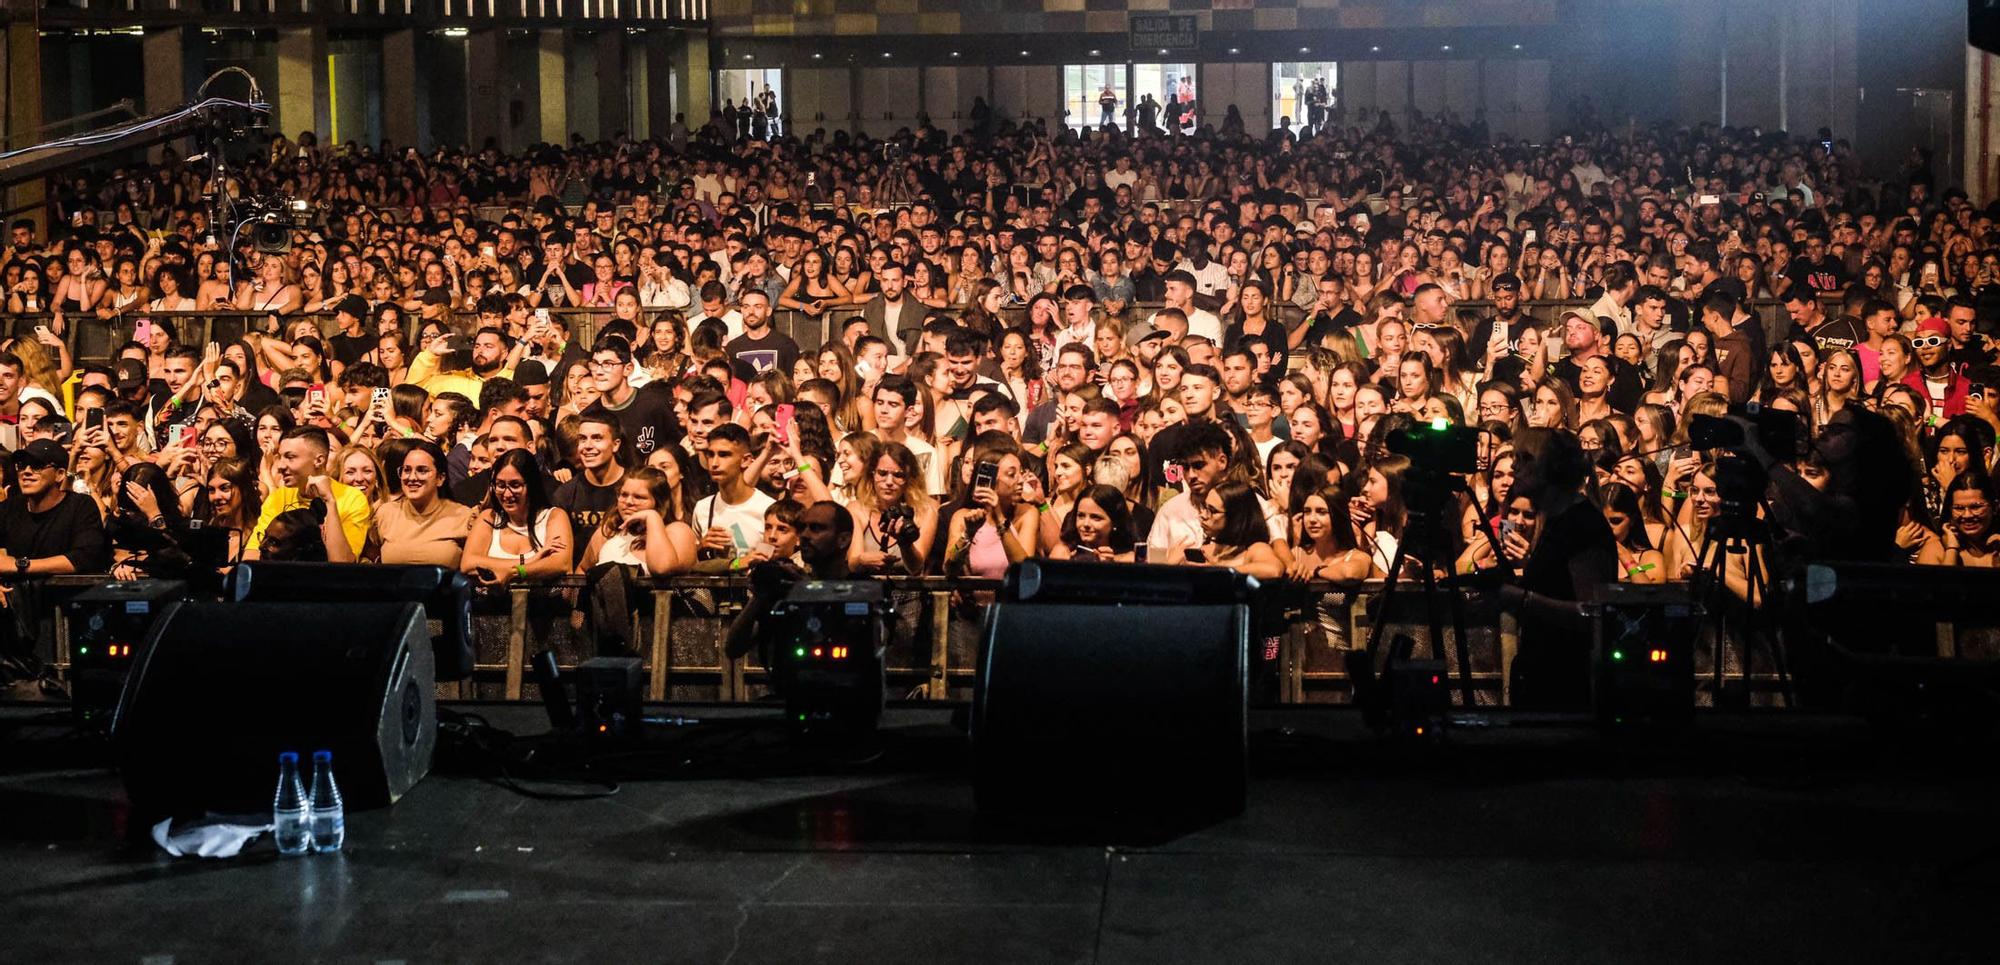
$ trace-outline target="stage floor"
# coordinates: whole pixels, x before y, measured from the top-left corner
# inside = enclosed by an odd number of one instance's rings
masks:
[[[1992,961],[2000,926],[2000,860],[1948,875],[1948,866],[2000,841],[1991,750],[1911,752],[1844,720],[1705,716],[1694,735],[1659,744],[1610,743],[1585,729],[1502,717],[1489,727],[1457,729],[1449,746],[1409,751],[1370,738],[1347,709],[1312,709],[1256,714],[1250,807],[1243,816],[1152,840],[1094,832],[1042,836],[975,820],[960,736],[943,710],[891,710],[879,761],[832,768],[802,767],[762,725],[737,722],[674,734],[675,750],[646,761],[661,777],[625,782],[614,797],[582,801],[535,801],[471,776],[435,773],[393,809],[349,814],[347,851],[337,855],[281,859],[265,837],[234,861],[170,859],[150,844],[130,844],[119,786],[82,745],[20,722],[40,709],[8,708],[0,719],[0,904],[7,908],[8,961],[177,962],[407,961],[748,962],[1675,962]],[[539,707],[467,707],[522,733],[540,728]],[[676,709],[705,718],[743,718],[745,710]]]

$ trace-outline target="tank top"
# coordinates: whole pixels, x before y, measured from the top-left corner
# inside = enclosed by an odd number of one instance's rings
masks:
[[[999,529],[989,522],[977,528],[971,540],[967,557],[967,574],[976,578],[995,579],[1003,578],[1010,563]]]
[[[493,529],[488,551],[486,555],[498,558],[519,554],[510,553],[504,549],[501,541],[502,533],[509,531],[523,533],[524,531],[508,524],[503,527],[497,527]],[[532,543],[537,546],[547,545],[547,529],[550,516],[555,510],[546,508],[537,517],[532,528]]]

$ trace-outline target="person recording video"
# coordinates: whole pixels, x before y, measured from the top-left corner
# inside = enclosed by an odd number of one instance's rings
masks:
[[[1590,627],[1581,603],[1617,578],[1617,542],[1601,511],[1585,497],[1583,487],[1591,466],[1573,434],[1532,427],[1514,436],[1514,481],[1510,498],[1516,506],[1502,526],[1501,554],[1518,565],[1518,578],[1500,588],[1500,604],[1517,615],[1520,627],[1518,651],[1509,669],[1512,704],[1525,710],[1586,710],[1589,700]]]

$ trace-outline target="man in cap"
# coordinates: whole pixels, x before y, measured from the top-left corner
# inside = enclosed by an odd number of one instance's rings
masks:
[[[371,314],[367,301],[358,295],[351,294],[335,302],[333,307],[336,324],[340,331],[326,339],[329,354],[344,367],[353,365],[376,349],[378,338],[367,331],[367,321]]]
[[[1920,322],[1910,339],[1918,365],[1903,377],[1903,383],[1923,394],[1929,403],[1929,410],[1941,419],[1965,415],[1970,387],[1969,379],[1950,362],[1953,345],[1951,325],[1945,318],[1930,317]]]
[[[97,504],[91,497],[74,492],[68,484],[69,457],[63,446],[50,439],[36,439],[12,454],[18,485],[15,496],[0,503],[0,583],[11,583],[24,577],[70,573],[103,572],[110,564],[110,550]]]

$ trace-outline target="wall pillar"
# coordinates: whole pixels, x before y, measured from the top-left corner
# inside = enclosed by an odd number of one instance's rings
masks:
[[[277,44],[278,75],[273,127],[288,138],[296,139],[302,131],[315,131],[323,137],[331,125],[326,32],[324,27],[285,28],[279,32]]]
[[[414,30],[405,29],[389,32],[382,39],[382,113],[384,138],[399,148],[420,147],[428,140],[428,123],[423,75],[417,68],[419,38]]]
[[[38,30],[32,21],[14,21],[7,25],[5,70],[7,93],[5,112],[5,128],[8,135],[23,132],[18,139],[22,144],[35,143],[24,133],[39,128],[43,122],[43,103],[41,41]],[[47,239],[46,189],[44,180],[35,180],[6,189],[7,208],[29,208],[12,217],[32,219],[36,224],[37,239]]]
[[[608,29],[597,32],[594,39],[597,57],[596,72],[598,91],[598,139],[607,140],[632,131],[630,86],[631,80],[627,71],[627,55],[624,32],[620,29]]]
[[[567,102],[567,61],[566,34],[559,30],[542,30],[536,36],[537,48],[536,54],[539,89],[539,140],[558,145],[566,144],[569,132]]]
[[[675,111],[685,114],[687,126],[692,130],[697,130],[707,123],[713,104],[713,91],[710,61],[709,40],[706,34],[689,31],[679,36],[674,59],[674,73],[677,90],[681,92],[681,100]]]
[[[489,139],[494,139],[503,150],[508,146],[504,141],[505,112],[506,106],[500,94],[500,79],[503,66],[503,31],[494,29],[471,30],[466,39],[466,119],[468,148],[476,153],[484,149]]]

